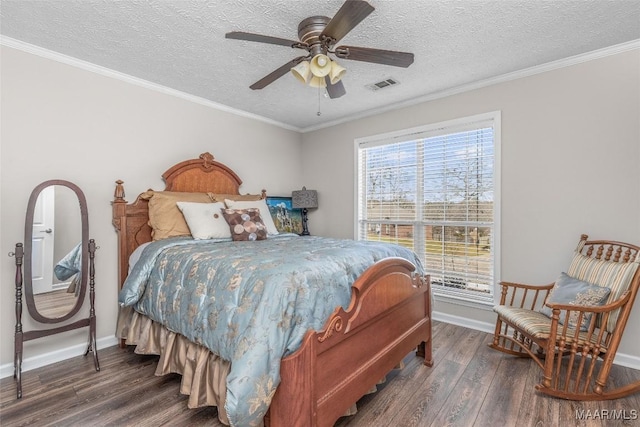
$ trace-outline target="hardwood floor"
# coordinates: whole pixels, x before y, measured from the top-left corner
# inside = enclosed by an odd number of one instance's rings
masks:
[[[405,358],[406,368],[393,371],[378,392],[361,398],[357,415],[338,419],[337,427],[387,426],[418,427],[465,426],[605,426],[640,425],[640,394],[614,401],[596,402],[574,402],[545,397],[536,393],[533,386],[539,381],[540,371],[531,360],[514,358],[488,348],[489,334],[448,324],[434,322],[434,367],[425,367],[412,353]],[[14,380],[10,377],[0,380],[0,426],[220,426],[215,408],[188,409],[185,396],[179,394],[180,375],[154,376],[157,357],[136,355],[131,348],[111,347],[99,350],[101,372],[94,372],[92,357],[80,357],[23,373],[23,399],[16,401]],[[623,382],[640,378],[640,371],[614,365],[613,382]],[[579,419],[578,414],[589,415],[588,419]]]

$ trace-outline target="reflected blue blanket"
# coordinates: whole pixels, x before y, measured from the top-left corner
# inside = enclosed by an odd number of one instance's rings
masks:
[[[402,257],[415,264],[420,274],[424,274],[420,261],[410,249],[391,244],[284,234],[260,241],[238,242],[176,238],[152,242],[144,251],[128,277],[119,296],[120,305],[130,305],[153,320],[199,344],[232,363],[227,380],[226,410],[232,427],[260,425],[280,380],[279,371],[281,358],[295,351],[309,329],[320,330],[336,306],[349,307],[351,284],[363,271],[377,261],[387,257]]]
[[[58,262],[54,268],[54,273],[57,278],[62,281],[66,280],[72,277],[74,274],[79,273],[82,267],[82,258],[81,243],[79,243],[68,253]]]

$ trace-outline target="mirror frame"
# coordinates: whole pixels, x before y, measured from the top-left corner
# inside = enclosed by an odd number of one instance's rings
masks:
[[[87,285],[89,258],[88,246],[89,244],[89,231],[87,202],[84,194],[78,186],[66,180],[48,180],[35,187],[31,194],[28,204],[25,225],[24,260],[24,280],[25,298],[27,305],[28,311],[32,318],[38,322],[50,324],[62,322],[68,320],[79,312],[84,302]],[[82,252],[81,273],[80,290],[74,306],[66,315],[56,318],[52,318],[44,316],[37,310],[34,297],[32,279],[32,253],[33,223],[36,203],[40,194],[44,188],[56,185],[65,186],[73,191],[77,197],[79,203],[81,223],[81,235]]]

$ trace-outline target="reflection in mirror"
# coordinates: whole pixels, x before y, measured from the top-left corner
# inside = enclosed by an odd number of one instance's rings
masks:
[[[87,282],[88,260],[86,256],[89,242],[88,235],[88,216],[85,196],[79,187],[70,182],[62,180],[51,180],[42,183],[34,189],[28,203],[25,226],[24,265],[24,288],[28,311],[32,318],[41,323],[57,323],[67,320],[79,312],[83,304]]]
[[[32,283],[35,307],[42,316],[53,319],[65,316],[75,307],[80,290],[82,263],[82,221],[78,197],[72,189],[63,185],[53,185],[43,188],[38,197],[35,205],[32,234]]]

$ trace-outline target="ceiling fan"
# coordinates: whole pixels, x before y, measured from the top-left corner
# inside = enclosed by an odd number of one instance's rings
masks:
[[[403,67],[407,67],[413,63],[414,55],[411,53],[352,46],[337,46],[335,45],[364,19],[376,9],[365,0],[346,0],[333,18],[322,16],[312,16],[305,19],[298,25],[298,41],[238,31],[230,32],[225,35],[226,38],[279,45],[306,50],[307,54],[293,59],[251,85],[251,89],[262,89],[290,71],[301,81],[315,87],[325,87],[330,98],[338,98],[346,93],[341,78],[346,70],[329,57],[329,53],[338,58]]]

